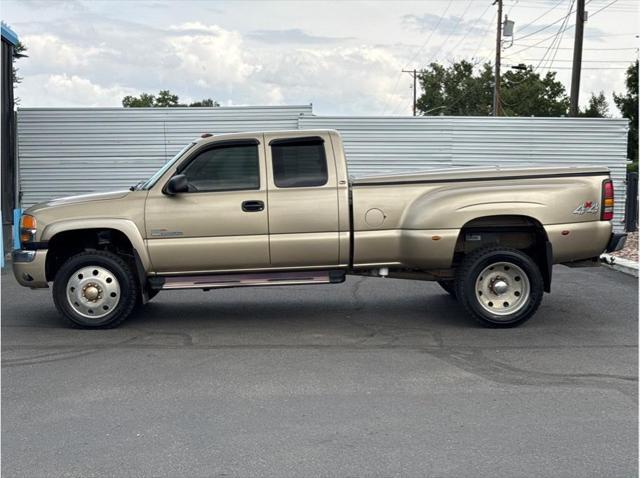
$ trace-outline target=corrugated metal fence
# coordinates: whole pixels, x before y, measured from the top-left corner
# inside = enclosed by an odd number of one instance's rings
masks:
[[[141,109],[105,108],[75,109],[20,109],[18,116],[18,136],[22,206],[27,207],[37,202],[60,196],[127,187],[149,176],[184,145],[203,132],[220,133],[234,131],[331,128],[340,131],[343,137],[350,173],[357,175],[394,171],[404,171],[459,166],[498,165],[540,165],[595,164],[609,166],[616,186],[616,229],[622,228],[625,201],[626,141],[627,121],[623,119],[468,117],[345,117],[313,116],[311,106],[289,106],[285,107],[248,107]]]

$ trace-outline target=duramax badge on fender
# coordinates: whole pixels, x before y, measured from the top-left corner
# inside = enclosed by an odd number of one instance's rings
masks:
[[[544,293],[551,290],[552,264],[597,265],[601,252],[621,249],[626,235],[612,234],[613,186],[606,168],[595,167],[451,169],[350,179],[339,133],[327,130],[206,135],[188,145],[152,177],[125,191],[64,198],[37,205],[26,211],[21,220],[21,249],[13,253],[14,274],[22,285],[39,289],[53,284],[53,296],[57,309],[74,325],[84,327],[113,327],[162,290],[195,288],[207,290],[232,287],[340,283],[349,275],[436,281],[465,307],[470,315],[486,326],[515,326],[535,314]]]

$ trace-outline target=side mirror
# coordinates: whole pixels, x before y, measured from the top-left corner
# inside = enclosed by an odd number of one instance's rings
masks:
[[[174,176],[170,179],[165,187],[165,193],[169,195],[174,195],[180,193],[188,192],[188,182],[187,177],[183,174],[179,174]]]

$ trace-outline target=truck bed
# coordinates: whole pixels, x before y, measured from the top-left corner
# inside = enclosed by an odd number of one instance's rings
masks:
[[[541,229],[553,246],[553,259],[555,263],[597,256],[606,246],[611,234],[611,222],[600,220],[602,183],[609,177],[609,168],[597,166],[551,167],[508,167],[456,168],[409,173],[375,175],[352,179],[354,250],[353,261],[356,266],[365,267],[383,262],[389,266],[416,266],[427,269],[449,268],[463,228],[475,227],[477,218],[482,218],[484,224],[492,220],[514,223],[527,221]],[[387,262],[390,256],[397,260]]]

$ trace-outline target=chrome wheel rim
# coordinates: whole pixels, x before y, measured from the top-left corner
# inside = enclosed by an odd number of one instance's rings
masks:
[[[501,316],[506,320],[511,315],[522,309],[528,302],[530,295],[530,283],[527,274],[518,266],[509,262],[497,262],[485,267],[477,277],[475,291],[476,298],[481,307],[492,315]]]
[[[113,311],[119,303],[121,292],[119,282],[114,274],[109,270],[99,266],[87,266],[79,269],[72,274],[67,282],[66,289],[68,302],[71,308],[78,314],[83,317],[91,319],[101,319]]]

